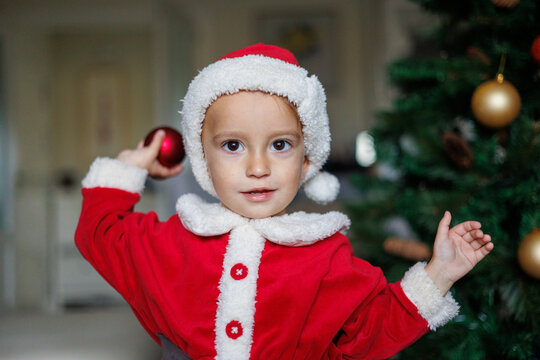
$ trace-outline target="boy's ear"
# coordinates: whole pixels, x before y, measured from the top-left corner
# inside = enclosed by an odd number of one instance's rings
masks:
[[[310,162],[307,157],[308,156],[304,156],[304,161],[302,167],[302,173],[301,180],[304,180],[308,170],[310,163]]]

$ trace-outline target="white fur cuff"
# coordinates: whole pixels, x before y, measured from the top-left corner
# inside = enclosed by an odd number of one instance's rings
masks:
[[[459,306],[452,296],[449,291],[445,297],[441,290],[435,284],[427,274],[425,268],[426,262],[420,262],[411,267],[405,274],[401,282],[401,287],[407,296],[417,308],[419,313],[428,323],[429,328],[433,331],[445,324],[457,315],[459,311]]]
[[[82,186],[85,188],[90,188],[101,187],[114,188],[140,194],[143,191],[146,178],[148,173],[147,170],[128,164],[116,159],[106,158],[97,158],[92,164],[88,173],[82,181]]]

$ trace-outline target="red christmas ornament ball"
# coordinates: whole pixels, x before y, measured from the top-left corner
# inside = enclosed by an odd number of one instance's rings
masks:
[[[151,142],[156,132],[160,130],[165,131],[165,136],[161,144],[161,147],[158,156],[158,161],[163,165],[167,167],[172,167],[181,163],[181,162],[185,156],[185,151],[181,134],[178,131],[171,127],[166,126],[162,126],[151,130],[145,138],[144,142],[144,146],[148,146]]]
[[[531,49],[531,54],[534,60],[540,65],[540,35],[536,37],[532,44]]]

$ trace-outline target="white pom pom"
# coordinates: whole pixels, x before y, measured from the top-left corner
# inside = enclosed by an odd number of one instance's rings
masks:
[[[340,185],[338,179],[333,175],[329,173],[325,172],[320,172],[304,184],[304,191],[308,198],[316,202],[324,205],[335,200],[338,194],[340,189]]]

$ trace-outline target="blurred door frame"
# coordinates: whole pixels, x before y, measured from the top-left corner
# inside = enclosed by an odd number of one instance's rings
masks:
[[[11,308],[15,306],[15,250],[11,235],[13,231],[13,220],[14,166],[13,158],[14,154],[12,142],[13,138],[9,136],[10,132],[9,120],[7,114],[5,94],[6,85],[5,82],[6,76],[4,55],[5,55],[3,38],[0,35],[0,290],[0,308]]]

